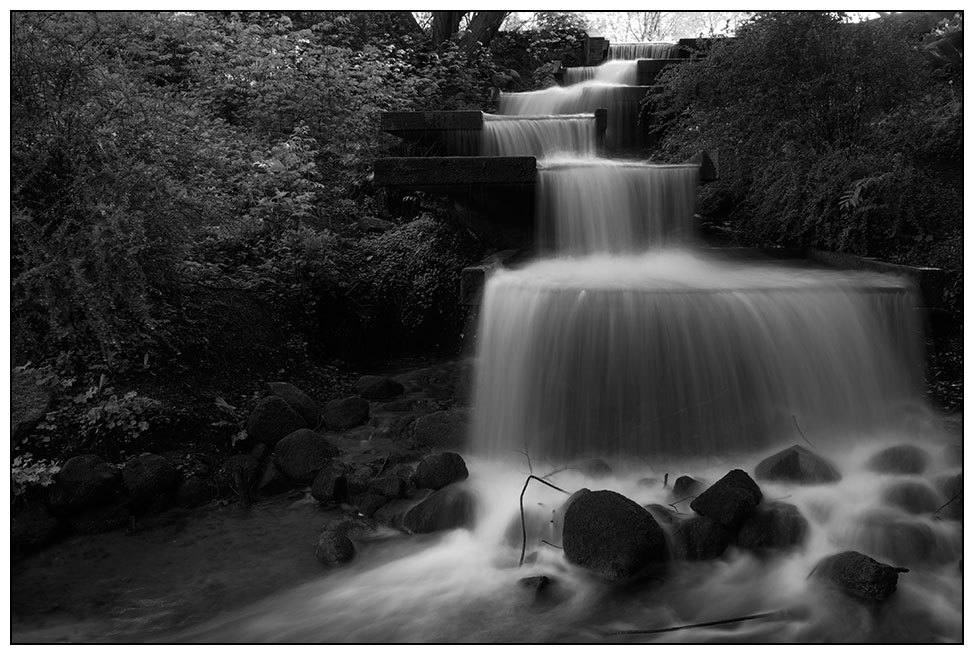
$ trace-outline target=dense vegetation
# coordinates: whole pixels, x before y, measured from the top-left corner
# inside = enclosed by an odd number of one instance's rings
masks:
[[[749,245],[812,246],[953,270],[949,295],[952,310],[959,311],[961,266],[963,61],[953,44],[962,27],[959,17],[933,25],[924,17],[908,20],[886,18],[856,23],[846,22],[840,14],[816,12],[758,14],[739,28],[735,39],[719,40],[705,57],[667,71],[645,108],[661,117],[663,156],[678,159],[708,147],[720,150],[721,180],[703,188],[701,212],[730,230],[737,242]]]

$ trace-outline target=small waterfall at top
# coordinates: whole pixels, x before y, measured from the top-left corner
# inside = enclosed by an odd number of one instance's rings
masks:
[[[501,116],[485,114],[479,153],[486,156],[533,156],[539,158],[547,157],[560,153],[571,153],[578,157],[594,157],[596,149],[596,131],[595,116],[591,114],[568,116]]]
[[[678,44],[666,42],[643,42],[639,43],[621,43],[609,44],[608,59],[614,60],[653,59],[676,58],[679,48]]]

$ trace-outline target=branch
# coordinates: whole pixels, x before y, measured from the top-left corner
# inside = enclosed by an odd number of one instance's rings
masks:
[[[794,414],[792,416],[793,421],[800,435],[805,442],[814,449],[814,445],[808,440],[803,432],[800,427]]]
[[[571,495],[571,492],[566,491],[534,475],[529,475],[526,480],[520,496],[520,512],[522,532],[522,548],[518,567],[523,565],[525,555],[527,535],[526,534],[526,525],[524,512],[523,499],[529,483],[533,479],[542,483],[567,495]]]
[[[601,633],[604,635],[624,635],[647,634],[654,634],[677,631],[695,628],[706,627],[740,622],[774,617],[785,616],[786,612],[780,610],[722,620],[676,626],[664,628],[614,631]]]

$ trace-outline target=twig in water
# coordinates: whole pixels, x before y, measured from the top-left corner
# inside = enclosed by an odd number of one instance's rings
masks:
[[[938,512],[951,504],[961,496],[963,492],[963,488],[961,490],[954,494],[954,496],[944,504],[937,509],[934,514],[938,513]]]
[[[813,448],[815,448],[813,444],[809,441],[801,429],[795,416],[796,415],[792,415],[792,418],[797,430],[802,438],[806,443]]]
[[[529,483],[533,479],[542,483],[567,495],[571,495],[571,493],[552,484],[543,479],[533,475],[529,475],[526,480],[519,499],[522,534],[522,548],[519,563],[519,567],[523,565],[526,548],[526,524],[524,510],[523,499]]]
[[[675,512],[679,514],[681,513],[675,504],[677,504],[697,497],[693,495],[676,501],[672,503],[668,503],[669,506],[673,507]]]
[[[525,442],[524,451],[516,450],[513,452],[517,452],[525,456],[529,469],[529,474],[533,474],[532,462],[528,452],[527,442],[526,444]]]
[[[628,630],[605,632],[601,634],[606,635],[624,635],[647,634],[654,634],[668,632],[733,623],[774,617],[785,613],[781,611],[773,611],[729,619],[663,628],[638,630]]]
[[[579,470],[573,467],[563,466],[564,467],[554,469],[545,475],[540,477],[546,479],[560,472],[568,470]]]
[[[668,473],[665,473],[664,476],[663,487],[664,489],[668,488]]]
[[[554,548],[563,550],[563,546],[558,546],[543,539],[540,541],[545,544]]]

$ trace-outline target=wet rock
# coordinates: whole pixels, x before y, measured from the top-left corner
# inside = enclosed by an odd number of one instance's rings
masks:
[[[38,508],[30,508],[13,516],[11,520],[10,545],[12,559],[18,559],[37,552],[54,541],[58,534],[60,525],[57,518]]]
[[[451,410],[437,411],[417,418],[412,423],[410,434],[411,438],[424,445],[434,448],[444,449],[461,447],[465,444],[468,427],[468,415],[465,409],[452,409]]]
[[[12,444],[18,444],[34,430],[53,406],[54,396],[49,388],[37,384],[37,378],[33,375],[22,370],[15,370],[11,373],[10,402],[11,440]]]
[[[433,490],[427,489],[421,489],[414,493],[412,497],[405,499],[399,499],[391,500],[376,511],[372,518],[381,523],[398,530],[404,530],[403,523],[403,518],[406,512],[433,493]]]
[[[519,579],[518,584],[523,587],[537,593],[545,589],[551,583],[551,579],[545,575],[541,575],[537,576],[532,576]]]
[[[180,481],[176,489],[175,497],[177,505],[184,508],[192,508],[204,505],[214,498],[214,490],[213,485],[209,480],[202,476],[192,475]]]
[[[306,421],[283,398],[276,396],[270,396],[260,400],[248,418],[246,429],[248,436],[252,439],[273,446],[285,436],[306,427]]]
[[[145,453],[126,462],[123,468],[122,475],[125,487],[129,494],[131,508],[138,509],[161,506],[169,495],[176,483],[178,475],[174,466],[165,458],[156,454]]]
[[[56,481],[50,491],[48,504],[52,512],[59,513],[77,512],[110,502],[119,486],[119,477],[113,467],[96,455],[89,454],[76,456],[67,460],[57,475]]]
[[[348,484],[344,467],[336,462],[332,462],[325,465],[317,474],[311,486],[311,495],[320,502],[344,502],[348,497]]]
[[[775,502],[759,507],[741,523],[736,536],[736,543],[742,549],[758,552],[786,549],[800,545],[803,541],[809,529],[808,521],[803,517],[796,506],[786,503]]]
[[[679,476],[674,483],[672,490],[674,498],[681,499],[696,495],[703,490],[703,483],[690,476]]]
[[[310,484],[314,479],[317,473],[333,458],[339,455],[339,450],[326,437],[309,429],[301,429],[291,433],[280,440],[274,448],[274,455],[277,465],[281,472],[294,482],[298,484]]]
[[[118,504],[105,506],[88,509],[68,517],[67,522],[73,531],[82,534],[94,534],[108,532],[126,526],[130,523],[130,514],[125,506]]]
[[[715,521],[728,528],[736,527],[761,501],[763,496],[757,484],[742,470],[734,469],[696,497],[689,505],[694,511]]]
[[[402,523],[405,530],[411,533],[429,533],[443,530],[468,527],[473,524],[476,506],[474,497],[467,489],[456,486],[450,486],[435,492],[404,514]]]
[[[324,424],[327,429],[339,431],[349,429],[363,424],[368,420],[370,408],[369,402],[363,398],[355,396],[331,401],[326,404],[324,412]]]
[[[907,480],[895,483],[886,488],[882,495],[882,500],[887,504],[901,509],[912,514],[923,514],[936,512],[943,502],[935,490],[924,482]]]
[[[395,412],[408,412],[414,410],[414,401],[411,399],[403,398],[390,401],[381,406],[384,411]]]
[[[584,475],[594,479],[601,479],[612,475],[612,469],[604,460],[597,458],[593,458],[573,464],[571,468],[576,469]]]
[[[664,532],[651,514],[633,501],[613,491],[603,490],[579,495],[567,508],[564,518],[562,546],[569,561],[609,580],[623,580],[633,576],[648,566],[664,561],[668,556]]]
[[[282,398],[304,421],[305,425],[301,427],[313,428],[317,427],[320,417],[320,408],[317,402],[296,386],[286,382],[270,382],[265,385],[270,394]]]
[[[866,468],[874,472],[890,474],[918,474],[925,471],[929,463],[929,455],[922,449],[916,446],[907,444],[888,448],[876,453],[866,464]]]
[[[700,561],[718,558],[724,553],[730,542],[731,534],[728,530],[718,523],[706,517],[696,516],[676,525],[673,532],[675,545],[674,550],[675,557],[693,561]]]
[[[315,557],[323,564],[330,566],[339,566],[353,560],[356,551],[354,545],[348,537],[333,530],[327,530],[320,535],[315,548]]]
[[[393,398],[404,393],[404,389],[403,385],[396,381],[386,377],[371,375],[367,375],[359,378],[353,385],[353,390],[357,395],[370,400],[385,400]]]
[[[813,572],[814,576],[854,596],[869,600],[883,600],[889,597],[895,592],[898,580],[898,574],[907,570],[881,563],[861,553],[854,551],[846,551],[825,558],[819,561]]]
[[[963,520],[963,474],[962,473],[946,478],[940,483],[939,487],[942,492],[945,499],[941,506],[936,512],[938,516],[952,520]]]
[[[405,480],[399,477],[391,476],[383,476],[372,481],[369,485],[368,490],[375,494],[394,499],[405,497],[407,489],[407,484]]]
[[[376,476],[371,466],[364,464],[352,465],[346,468],[346,477],[349,494],[354,495],[359,495],[366,492],[369,486]]]
[[[842,536],[842,542],[898,566],[911,566],[929,563],[945,553],[938,553],[938,541],[936,533],[924,521],[905,516],[898,512],[885,510],[868,510],[854,517]]]
[[[389,502],[389,497],[376,494],[367,493],[356,496],[350,500],[350,504],[358,509],[364,515],[371,518],[379,509]]]
[[[324,527],[325,531],[330,531],[344,536],[354,541],[361,540],[366,540],[375,536],[378,530],[378,522],[371,518],[357,514],[353,515],[347,514],[327,523]]]
[[[416,486],[421,488],[440,489],[454,482],[468,478],[468,471],[462,458],[459,454],[450,452],[433,453],[423,458],[419,464],[414,475],[413,480]]]
[[[794,445],[763,460],[758,464],[755,470],[755,477],[760,480],[767,480],[806,485],[829,483],[839,481],[842,477],[835,468],[825,459],[800,445]]]
[[[276,464],[274,456],[264,462],[259,480],[257,484],[257,489],[260,494],[266,496],[274,496],[286,493],[294,488],[294,486],[288,477],[282,473]]]

